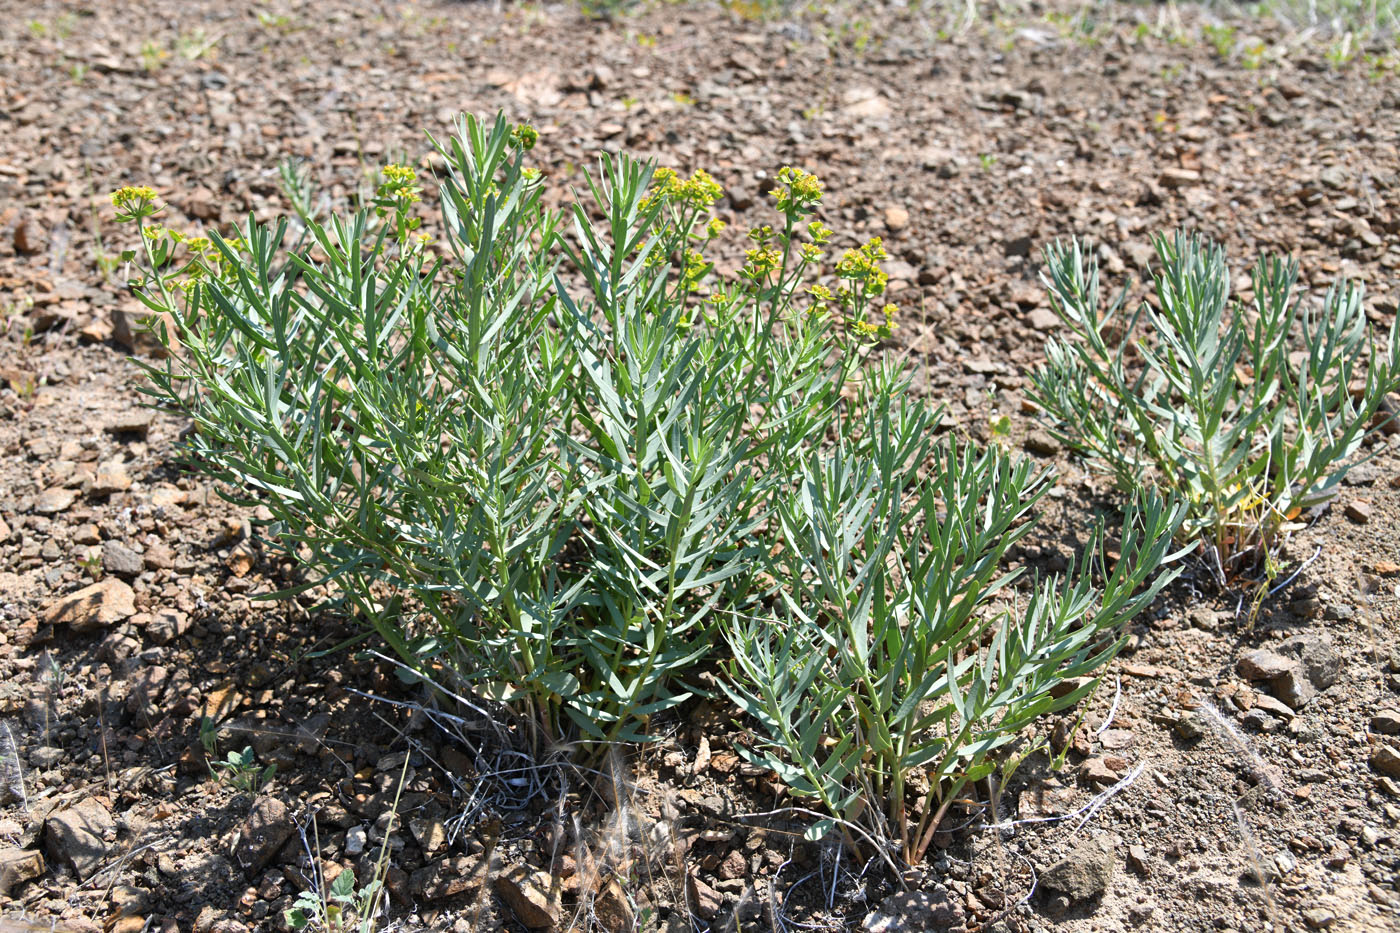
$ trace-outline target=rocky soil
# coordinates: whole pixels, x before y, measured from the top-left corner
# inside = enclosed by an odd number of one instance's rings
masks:
[[[1031,7],[949,35],[944,16],[857,6],[760,19],[706,4],[671,5],[595,22],[573,7],[357,0],[0,2],[0,914],[69,930],[273,931],[299,892],[349,869],[364,881],[387,844],[391,920],[408,928],[577,930],[1381,930],[1400,926],[1400,436],[1378,435],[1337,499],[1290,542],[1292,578],[1249,625],[1248,603],[1189,573],[1134,634],[1086,717],[1049,724],[1065,768],[1034,756],[1005,785],[981,788],[909,879],[803,840],[782,788],[733,752],[742,735],[727,707],[695,706],[651,750],[615,756],[610,782],[550,760],[525,761],[438,727],[385,660],[340,646],[356,631],[299,599],[260,602],[291,576],[259,543],[257,513],[232,507],[175,464],[180,421],[142,407],[131,354],[148,355],[117,259],[131,232],[111,222],[106,193],[122,184],[152,184],[169,205],[167,223],[196,232],[286,210],[276,182],[279,160],[304,159],[335,204],[365,187],[382,161],[426,151],[421,129],[444,133],[457,111],[504,112],[540,128],[539,156],[559,196],[602,150],[628,149],[683,168],[707,167],[729,191],[721,213],[738,230],[767,220],[766,180],[783,163],[817,171],[830,193],[822,217],[845,236],[885,238],[901,324],[893,345],[917,367],[919,392],[948,407],[949,428],[988,441],[993,418],[1010,417],[1012,442],[1063,472],[1044,533],[1015,559],[1049,571],[1065,565],[1104,486],[1039,430],[1021,401],[1025,375],[1058,325],[1036,284],[1039,248],[1058,236],[1092,236],[1107,274],[1126,283],[1150,261],[1149,235],[1184,223],[1225,243],[1242,281],[1258,250],[1295,254],[1314,293],[1340,274],[1366,282],[1371,321],[1389,327],[1400,296],[1400,79],[1381,59],[1332,63],[1325,45],[1256,20],[1236,20],[1232,52],[1202,34],[1211,14],[1157,6]],[[210,768],[249,747],[258,774]],[[1254,41],[1280,54],[1255,60]]]

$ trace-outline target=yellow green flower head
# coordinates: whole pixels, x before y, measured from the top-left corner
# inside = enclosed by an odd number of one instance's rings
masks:
[[[808,293],[822,301],[834,301],[835,297],[828,287],[822,284],[813,284],[808,287]]]
[[[772,227],[768,225],[752,228],[747,235],[748,238],[761,246],[766,244],[772,240],[774,236],[774,232]]]
[[[807,224],[808,233],[816,244],[825,244],[831,237],[834,232],[820,220],[813,220]]]
[[[510,137],[512,145],[526,151],[530,150],[536,145],[540,132],[530,125],[521,123],[511,131]]]
[[[152,202],[157,197],[155,190],[148,186],[124,186],[112,192],[110,196],[112,204],[119,208],[125,208],[129,205]]]
[[[717,218],[713,218],[706,224],[704,236],[708,240],[716,239],[727,226],[725,222]]]
[[[887,303],[881,310],[886,322],[882,326],[883,332],[882,336],[888,337],[899,325],[893,320],[898,311],[897,306],[891,303]]]
[[[639,203],[639,208],[643,211],[648,211],[658,204],[663,203],[668,199],[678,183],[677,174],[673,169],[663,166],[658,166],[653,172],[651,186],[646,194]]]
[[[877,237],[857,249],[847,250],[838,264],[836,269],[838,276],[845,279],[863,282],[868,294],[879,294],[883,292],[889,277],[879,266],[879,261],[889,258],[882,245],[881,239]]]
[[[647,254],[644,265],[648,268],[661,268],[669,263],[669,258],[662,248],[651,249]],[[639,251],[646,248],[648,241],[642,241],[638,246]]]
[[[823,196],[822,183],[818,177],[812,174],[790,166],[786,166],[779,170],[777,178],[779,185],[771,192],[777,201],[776,206],[781,213],[807,214],[814,210]]]
[[[414,169],[405,165],[394,163],[383,166],[382,173],[389,182],[399,185],[410,185],[416,180],[416,173]]]
[[[770,247],[762,247],[746,251],[746,263],[740,274],[755,282],[759,282],[763,280],[780,266],[782,262],[782,253]]]
[[[391,209],[397,212],[408,205],[421,201],[419,193],[422,189],[416,185],[416,172],[412,167],[395,162],[382,167],[381,172],[385,180],[377,189],[376,211],[379,216],[385,216]]]
[[[531,182],[538,180],[542,175],[541,171],[538,168],[531,166],[522,169],[522,177]]]
[[[680,279],[682,288],[687,291],[692,290],[703,278],[710,266],[701,253],[694,250],[686,250]]]
[[[850,324],[851,330],[858,336],[877,340],[890,338],[898,326],[893,319],[898,310],[897,306],[891,303],[886,303],[881,310],[884,318],[883,324],[874,325],[864,320],[853,320]]]
[[[708,209],[724,195],[723,189],[705,170],[699,169],[688,179],[682,180],[675,170],[665,167],[658,167],[653,173],[651,189],[641,203],[642,210],[648,209],[658,202],[673,201],[701,210]]]
[[[803,244],[800,249],[801,259],[807,263],[814,263],[820,261],[823,255],[821,250],[814,244]]]
[[[122,222],[134,221],[158,213],[159,209],[154,203],[157,196],[155,190],[148,186],[124,186],[112,192],[110,196],[111,201],[117,212],[117,221]]]
[[[724,194],[723,188],[704,169],[697,169],[691,178],[682,183],[677,194],[678,199],[698,209],[707,209],[713,206]]]

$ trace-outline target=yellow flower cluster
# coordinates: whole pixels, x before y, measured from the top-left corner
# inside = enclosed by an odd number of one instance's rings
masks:
[[[693,291],[704,277],[710,266],[701,253],[694,250],[686,250],[680,276],[680,284],[683,291]]]
[[[415,203],[421,200],[419,194],[421,188],[416,185],[416,171],[410,166],[393,163],[384,166],[381,171],[386,181],[379,186],[377,193],[380,198],[395,199],[407,204]]]
[[[111,202],[116,209],[118,222],[129,222],[157,214],[159,209],[154,203],[157,196],[156,191],[148,186],[123,186],[112,192],[110,196]]]
[[[389,182],[401,185],[412,184],[416,179],[416,171],[412,168],[403,164],[392,163],[383,167],[382,173]]]
[[[765,246],[774,239],[774,229],[769,225],[752,228],[747,234],[748,238],[760,246]]]
[[[898,308],[893,304],[886,304],[882,309],[884,323],[877,325],[873,325],[864,320],[856,320],[852,322],[852,330],[859,336],[878,339],[885,339],[891,336],[893,332],[899,325],[893,320]]]
[[[801,169],[785,166],[778,173],[777,178],[779,185],[771,191],[776,200],[776,207],[781,213],[798,215],[811,213],[820,202],[823,194],[822,183],[818,177]]]
[[[148,203],[154,200],[156,196],[155,190],[148,186],[124,186],[112,192],[111,197],[112,204],[116,207],[123,208],[134,203]]]
[[[876,237],[857,249],[847,250],[837,265],[836,271],[838,276],[844,279],[862,283],[866,294],[875,295],[883,293],[889,277],[878,264],[889,257],[882,245],[882,240]]]
[[[740,274],[755,283],[759,283],[766,279],[768,275],[779,268],[783,260],[783,254],[778,250],[771,247],[762,246],[758,248],[746,250],[746,262]]]
[[[645,211],[658,203],[673,202],[700,210],[708,210],[724,195],[723,188],[704,169],[697,169],[689,179],[682,180],[675,170],[665,167],[658,167],[653,174],[652,186],[640,206]]]

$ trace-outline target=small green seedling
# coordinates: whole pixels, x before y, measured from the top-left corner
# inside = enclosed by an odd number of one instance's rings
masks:
[[[357,889],[354,870],[344,869],[332,881],[323,899],[315,890],[302,891],[293,906],[285,912],[286,925],[293,930],[320,929],[330,933],[371,933],[374,929],[374,908],[380,896],[383,881],[377,877]]]
[[[221,784],[225,783],[244,793],[255,794],[273,778],[277,765],[272,764],[260,769],[254,755],[253,750],[250,745],[241,751],[230,751],[224,761],[217,761],[212,764],[211,769]]]

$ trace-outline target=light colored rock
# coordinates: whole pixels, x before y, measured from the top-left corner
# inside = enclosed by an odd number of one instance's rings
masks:
[[[1392,778],[1400,778],[1400,752],[1390,745],[1383,744],[1376,748],[1371,757],[1370,763],[1373,770]]]
[[[1400,734],[1400,710],[1382,710],[1372,717],[1370,724],[1370,730],[1376,733],[1388,735]]]
[[[552,879],[547,873],[530,870],[526,865],[515,865],[494,880],[495,890],[515,916],[523,925],[533,930],[551,930],[558,924],[560,913],[558,901],[551,895]]]
[[[1300,664],[1288,670],[1283,676],[1270,681],[1270,687],[1277,698],[1296,711],[1306,705],[1316,696],[1316,690]]]
[[[1201,173],[1195,170],[1178,168],[1167,168],[1158,176],[1158,183],[1163,187],[1173,189],[1193,186],[1201,183],[1202,179]]]
[[[1237,673],[1251,681],[1267,681],[1274,695],[1292,709],[1297,710],[1311,701],[1316,694],[1316,690],[1304,669],[1303,663],[1296,658],[1265,649],[1257,649],[1242,656],[1236,664]]]
[[[689,875],[686,880],[687,885],[688,903],[693,911],[703,920],[710,920],[714,918],[722,907],[724,902],[723,896],[713,888],[693,875]]]
[[[1064,896],[1074,903],[1090,900],[1102,894],[1107,888],[1116,867],[1113,842],[1106,835],[1091,839],[1081,840],[1066,857],[1046,868],[1040,877],[1041,886],[1050,892]]]
[[[447,836],[446,828],[441,820],[430,818],[409,818],[408,823],[410,831],[425,853],[433,853],[446,844]]]
[[[74,631],[83,632],[106,627],[130,617],[135,613],[134,593],[130,586],[121,580],[107,579],[91,585],[57,600],[49,605],[42,615],[42,621],[46,624],[58,626],[63,625]]]
[[[35,510],[41,514],[52,515],[67,511],[73,504],[77,497],[77,493],[71,489],[60,487],[43,490],[35,505]]]
[[[124,492],[130,489],[132,485],[132,480],[121,461],[107,463],[100,466],[89,489],[89,494],[93,496],[106,496]]]
[[[8,897],[14,887],[24,882],[41,877],[46,869],[42,853],[32,850],[26,850],[14,847],[0,848],[0,897]]]
[[[141,573],[144,567],[141,555],[118,541],[109,541],[102,545],[102,566],[107,573],[122,577],[133,577]]]
[[[1310,929],[1321,930],[1331,927],[1337,920],[1335,913],[1324,907],[1313,907],[1304,910],[1302,914],[1304,921]]]
[[[904,230],[910,224],[910,214],[908,210],[898,205],[891,205],[885,209],[884,216],[886,227],[892,231]]]
[[[841,112],[848,116],[860,118],[875,118],[888,116],[892,110],[891,105],[879,93],[875,88],[862,86],[848,88],[842,95]]]
[[[1285,675],[1289,670],[1296,666],[1296,661],[1275,652],[1265,649],[1257,649],[1241,656],[1236,665],[1236,672],[1248,680],[1261,680],[1270,681]]]
[[[1060,326],[1061,322],[1057,314],[1049,308],[1037,307],[1026,313],[1025,319],[1028,325],[1035,330],[1043,332],[1054,330]]]

